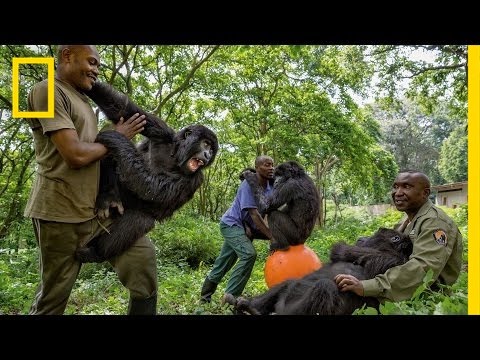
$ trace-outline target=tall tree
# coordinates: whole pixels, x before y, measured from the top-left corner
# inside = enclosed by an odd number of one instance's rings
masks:
[[[455,182],[466,181],[468,176],[467,150],[468,144],[464,129],[459,127],[455,129],[447,139],[443,143],[440,151],[439,170],[444,179],[448,182]]]

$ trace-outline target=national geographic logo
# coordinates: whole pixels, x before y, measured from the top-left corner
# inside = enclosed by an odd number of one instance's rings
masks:
[[[14,56],[12,66],[12,118],[54,118],[54,57],[31,57],[23,58]],[[48,68],[47,76],[48,82],[48,92],[47,111],[40,111],[32,112],[19,110],[19,64],[46,64]]]

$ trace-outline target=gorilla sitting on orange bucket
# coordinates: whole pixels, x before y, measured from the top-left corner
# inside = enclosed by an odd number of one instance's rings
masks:
[[[243,176],[250,185],[256,201],[259,212],[267,215],[267,222],[273,236],[270,246],[271,253],[267,259],[264,270],[265,278],[268,288],[289,278],[299,278],[320,268],[322,264],[317,255],[304,244],[312,232],[319,214],[319,196],[313,180],[307,175],[303,167],[294,161],[288,161],[278,165],[275,170],[275,180],[272,193],[266,197],[258,183],[255,173],[250,170],[243,171]]]

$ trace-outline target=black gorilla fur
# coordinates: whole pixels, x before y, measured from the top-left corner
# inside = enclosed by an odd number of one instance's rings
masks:
[[[379,303],[377,299],[372,297],[361,297],[350,291],[340,292],[333,278],[338,274],[350,274],[361,280],[369,279],[383,273],[392,267],[403,264],[407,261],[413,250],[413,245],[409,237],[391,229],[381,228],[372,236],[358,239],[355,245],[348,245],[343,242],[336,243],[331,247],[330,261],[317,270],[299,279],[290,279],[276,285],[263,294],[249,299],[241,297],[235,299],[231,296],[225,299],[239,311],[257,315],[275,314],[290,315],[348,315],[365,305],[378,308]]]
[[[90,242],[88,246],[77,249],[76,258],[83,262],[99,262],[120,254],[128,248],[138,239],[146,234],[154,227],[155,221],[161,221],[171,216],[178,209],[191,199],[204,180],[202,170],[213,163],[218,149],[218,141],[214,132],[202,125],[190,125],[178,132],[170,128],[164,121],[140,108],[130,100],[128,96],[117,91],[108,84],[98,82],[87,94],[99,107],[110,121],[117,123],[122,116],[126,120],[136,113],[146,114],[146,124],[142,133],[147,138],[137,147],[123,135],[113,130],[102,131],[98,134],[96,141],[106,146],[110,155],[101,161],[100,191],[96,201],[98,215],[108,216],[110,207],[118,207],[117,203],[124,206],[124,214],[112,213],[115,218],[109,233],[104,233]]]
[[[319,214],[319,210],[320,202],[318,192],[312,180],[306,173],[302,166],[293,160],[279,164],[276,168],[274,173],[275,179],[272,192],[267,196],[265,196],[262,188],[258,183],[257,178],[254,172],[247,170],[242,174],[252,189],[260,214],[268,214],[267,218],[267,222],[272,234],[273,238],[270,245],[270,250],[288,249],[289,245],[296,245],[303,244],[311,234]]]

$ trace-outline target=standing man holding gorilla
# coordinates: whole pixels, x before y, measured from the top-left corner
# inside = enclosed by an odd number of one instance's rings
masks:
[[[228,271],[235,265],[225,290],[225,297],[228,293],[235,298],[241,295],[249,279],[254,266],[257,254],[252,242],[253,238],[265,237],[272,240],[272,235],[265,220],[259,212],[251,188],[245,179],[243,180],[239,188],[231,206],[223,215],[220,222],[220,230],[224,238],[224,242],[221,251],[214,263],[213,267],[206,277],[201,290],[201,302],[210,302],[211,298],[220,282]],[[270,181],[274,176],[274,163],[272,158],[262,154],[255,159],[255,168],[258,182],[263,188],[266,195],[273,191]]]
[[[99,160],[107,154],[107,149],[104,145],[94,142],[98,132],[97,119],[85,93],[91,89],[99,74],[100,58],[94,45],[60,45],[57,54],[58,63],[55,78],[54,118],[32,118],[27,120],[32,131],[36,151],[37,173],[24,214],[32,219],[34,231],[40,250],[40,281],[30,314],[63,314],[72,289],[82,264],[74,257],[76,248],[85,244],[103,231],[109,223],[100,224],[94,211],[99,181]],[[126,252],[110,261],[123,284],[130,292],[129,314],[156,314],[157,279],[155,250],[153,245],[146,237],[142,237]],[[46,111],[48,83],[44,80],[33,87],[28,97],[28,111]],[[114,129],[130,140],[143,130],[145,123],[143,115],[136,114],[125,121],[121,120]]]
[[[352,291],[360,296],[369,296],[376,297],[380,300],[401,301],[411,298],[418,286],[422,284],[424,277],[429,269],[433,269],[433,277],[435,281],[431,288],[437,288],[438,284],[451,285],[456,281],[460,273],[462,261],[463,241],[462,236],[457,226],[445,212],[437,207],[429,200],[430,190],[430,182],[427,176],[421,172],[412,170],[405,170],[398,174],[393,184],[391,195],[397,210],[405,212],[407,216],[393,228],[411,237],[413,245],[413,251],[409,259],[405,264],[391,268],[384,273],[376,276],[375,278],[361,281],[353,276],[345,274],[338,274],[335,279],[338,287],[343,291]]]

